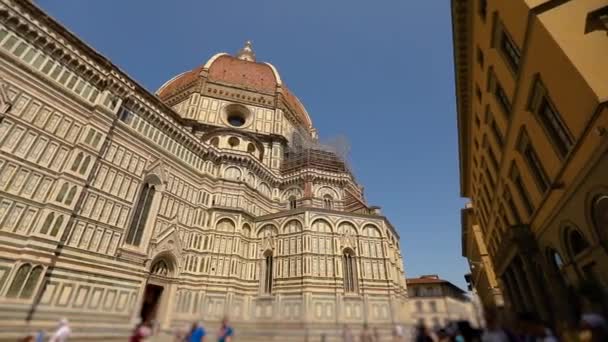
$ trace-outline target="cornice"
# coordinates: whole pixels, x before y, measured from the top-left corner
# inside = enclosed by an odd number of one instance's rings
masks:
[[[469,156],[470,134],[469,130],[470,122],[470,90],[471,86],[470,77],[471,60],[472,18],[472,0],[452,0],[451,5],[453,42],[454,64],[457,118],[458,132],[459,156],[460,188],[460,194],[464,197],[469,197],[468,189],[470,180],[469,177]]]

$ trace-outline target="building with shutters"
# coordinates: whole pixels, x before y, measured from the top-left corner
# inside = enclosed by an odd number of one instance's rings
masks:
[[[506,313],[533,312],[546,321],[557,325],[578,322],[580,312],[599,311],[608,312],[608,135],[608,71],[605,60],[608,55],[608,6],[605,0],[538,1],[526,0],[499,1],[485,0],[452,0],[452,17],[458,122],[461,195],[472,201],[462,212],[462,252],[471,264],[470,280],[485,305],[502,307]]]
[[[0,5],[0,301],[0,338],[39,328],[51,329],[62,315],[70,319],[75,336],[94,335],[106,339],[128,335],[137,319],[156,320],[165,331],[202,319],[211,328],[226,315],[240,328],[240,336],[247,336],[248,327],[292,330],[332,329],[346,322],[358,326],[365,321],[383,328],[408,321],[405,278],[398,233],[377,207],[370,206],[338,148],[321,145],[305,105],[287,88],[274,65],[257,61],[250,42],[234,55],[219,52],[205,63],[170,79],[152,94],[29,1],[1,0]]]
[[[406,278],[408,289],[410,309],[412,320],[416,325],[422,325],[433,331],[446,327],[452,323],[467,321],[474,327],[482,327],[482,314],[479,302],[475,296],[468,294],[463,290],[454,284],[446,280],[442,279],[437,275],[423,275],[416,278]]]

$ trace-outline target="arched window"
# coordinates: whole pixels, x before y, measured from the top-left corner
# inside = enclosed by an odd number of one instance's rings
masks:
[[[343,253],[343,266],[344,284],[344,288],[346,293],[353,293],[357,291],[357,274],[356,263],[354,253],[352,249],[345,249]]]
[[[68,190],[69,185],[67,184],[69,183],[65,182],[60,189],[56,197],[56,201],[59,202],[63,202],[63,201]]]
[[[568,242],[570,250],[572,257],[574,257],[580,254],[589,247],[589,245],[585,238],[581,234],[578,230],[570,230],[568,233]]]
[[[32,269],[32,266],[29,264],[24,264],[18,269],[8,290],[6,296],[10,298],[29,298],[31,297],[41,275],[43,270],[42,266],[37,266]]]
[[[55,222],[51,231],[50,235],[54,237],[56,237],[63,223],[64,218],[63,216],[59,216]]]
[[[83,153],[81,152],[79,152],[74,160],[74,161],[71,167],[71,171],[77,171],[78,167],[80,164],[83,158]]]
[[[210,144],[216,147],[218,147],[219,143],[219,138],[217,137],[215,137],[211,139]]]
[[[239,180],[241,179],[242,174],[241,170],[236,167],[229,167],[225,169],[224,174],[224,175],[226,179]]]
[[[159,260],[152,266],[151,271],[152,274],[163,276],[167,276],[168,275],[168,271],[169,269],[167,263],[163,260]]]
[[[21,289],[25,282],[31,269],[31,264],[23,264],[17,271],[9,288],[7,292],[6,297],[13,298],[17,297],[20,293]]]
[[[598,233],[601,239],[608,239],[608,195],[604,194],[596,197],[595,198],[592,203],[591,213],[593,222]]]
[[[92,157],[88,156],[84,159],[84,161],[80,167],[79,172],[81,174],[85,174],[86,171],[90,163]]]
[[[43,270],[43,266],[38,266],[33,268],[29,275],[27,280],[22,290],[21,291],[20,298],[29,298],[32,296]]]
[[[288,200],[289,200],[289,208],[292,209],[296,209],[297,205],[296,198],[295,196],[290,196]]]
[[[53,221],[55,216],[54,213],[49,213],[46,218],[40,230],[40,233],[43,234],[47,234]]]
[[[154,186],[146,182],[143,186],[138,202],[135,208],[134,212],[125,243],[137,246],[140,244],[152,202],[154,196],[155,190]]]
[[[73,201],[77,190],[77,186],[73,186],[70,190],[66,198],[65,204],[67,205],[71,205]]]
[[[264,253],[264,277],[262,278],[263,284],[263,294],[272,294],[273,276],[273,253],[269,250]]]
[[[327,209],[332,209],[333,205],[333,200],[331,196],[327,194],[323,196],[324,208]]]
[[[222,219],[216,223],[216,229],[217,231],[233,233],[235,230],[235,225],[232,220],[226,219]]]

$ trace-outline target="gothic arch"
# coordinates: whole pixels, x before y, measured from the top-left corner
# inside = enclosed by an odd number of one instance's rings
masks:
[[[279,230],[277,226],[273,223],[267,223],[257,230],[256,235],[258,238],[262,237],[262,234],[265,230],[270,229],[274,236],[278,235]]]
[[[252,233],[251,227],[248,223],[244,223],[241,230],[241,234],[246,237],[249,238],[251,237],[251,231]]]
[[[281,230],[284,234],[291,233],[293,232],[287,230],[291,230],[295,229],[297,233],[298,232],[301,232],[303,229],[303,223],[298,219],[289,219],[291,220],[287,220],[283,225]],[[297,226],[293,226],[294,223],[297,223]]]
[[[346,219],[342,219],[336,224],[337,228],[337,233],[339,234],[343,234],[344,232],[345,227],[350,227],[351,233],[352,234],[356,236],[361,235],[359,234],[359,230],[357,227],[353,222]]]
[[[225,217],[221,217],[216,221],[215,225],[215,229],[216,231],[229,232],[234,232],[236,228],[236,224],[235,223],[232,219]]]
[[[323,186],[316,190],[316,195],[315,197],[319,198],[323,198],[327,195],[331,196],[331,197],[334,201],[342,199],[341,198],[336,190],[329,186]]]
[[[269,185],[265,182],[260,182],[262,183],[259,183],[257,188],[259,192],[266,196],[270,198],[272,198],[272,190]]]
[[[242,180],[242,173],[241,169],[235,166],[227,166],[224,170],[223,174],[224,178],[234,180]]]
[[[561,224],[560,233],[560,237],[562,248],[566,253],[567,258],[569,262],[575,263],[577,256],[581,254],[585,250],[590,247],[590,244],[588,238],[586,238],[584,233],[573,223],[569,221],[567,221]]]
[[[365,224],[362,230],[362,235],[368,237],[373,237],[380,238],[383,236],[380,229],[375,225],[373,224],[367,223],[369,224]]]
[[[599,242],[607,251],[608,249],[608,214],[604,214],[606,218],[604,222],[599,222],[601,215],[597,210],[601,210],[600,206],[604,203],[608,203],[608,186],[602,185],[591,190],[586,196],[584,209],[586,221],[589,227],[592,227],[593,238],[591,240],[591,244],[595,240]],[[602,204],[598,203],[600,200]],[[602,223],[605,225],[602,227]]]
[[[156,173],[148,173],[144,178],[143,183],[148,183],[155,186],[160,186],[164,183],[161,176]]]
[[[316,218],[311,224],[311,230],[317,232],[328,233],[332,233],[335,231],[333,226],[332,225],[328,220],[321,218]],[[324,224],[321,227],[320,224]]]
[[[163,251],[155,256],[150,264],[149,270],[150,274],[169,278],[176,277],[177,275],[178,266],[177,259],[173,253],[169,251]]]
[[[296,186],[292,186],[287,189],[284,190],[281,196],[281,199],[284,201],[288,199],[289,197],[294,196],[296,197],[294,198],[301,198],[302,196],[302,189]]]

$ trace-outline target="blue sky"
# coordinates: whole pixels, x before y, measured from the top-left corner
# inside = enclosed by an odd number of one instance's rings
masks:
[[[127,1],[37,0],[38,4],[94,48],[106,56],[152,92],[173,76],[203,63],[216,52],[236,52],[247,39],[252,40],[258,61],[269,61],[277,67],[283,80],[305,105],[322,138],[346,135],[351,145],[350,160],[358,181],[364,185],[368,203],[380,206],[399,232],[407,275],[438,274],[464,288],[463,274],[468,270],[460,248],[460,210],[466,201],[459,197],[459,179],[450,13],[448,1],[360,0],[254,1],[201,1],[195,0],[165,1],[157,0]]]

